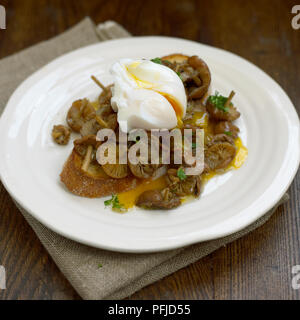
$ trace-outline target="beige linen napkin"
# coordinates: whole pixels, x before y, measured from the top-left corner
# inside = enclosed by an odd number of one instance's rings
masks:
[[[19,206],[20,210],[58,266],[83,299],[121,299],[129,296],[141,288],[170,274],[196,261],[217,249],[241,237],[262,225],[267,221],[280,203],[289,199],[286,194],[278,205],[255,223],[243,230],[227,237],[175,250],[160,253],[146,254],[128,254],[112,252],[89,247],[67,239],[51,231],[41,224]],[[111,21],[106,22],[96,27],[90,19],[86,18],[74,27],[53,39],[43,42],[4,59],[0,60],[0,113],[2,112],[10,96],[19,84],[23,80],[33,72],[61,54],[65,53],[80,47],[104,40],[131,36],[128,32],[119,25]],[[100,263],[102,267],[98,268]]]

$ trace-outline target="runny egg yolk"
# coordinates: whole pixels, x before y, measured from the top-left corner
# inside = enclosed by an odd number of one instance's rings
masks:
[[[182,108],[173,96],[172,98],[171,96],[161,92],[158,92],[165,97],[172,106],[176,114],[177,120],[177,124],[180,129],[183,125],[182,119],[183,117],[183,113]]]
[[[144,182],[138,186],[134,189],[123,193],[118,194],[118,198],[120,203],[127,209],[133,208],[135,204],[138,197],[145,191],[158,189],[160,190],[164,189],[167,185],[166,181],[164,176],[161,177],[154,180],[149,179]]]
[[[243,164],[245,162],[248,155],[248,150],[243,144],[242,140],[238,137],[235,141],[235,145],[237,149],[237,152],[235,157],[231,164],[231,166],[235,169],[239,169]]]

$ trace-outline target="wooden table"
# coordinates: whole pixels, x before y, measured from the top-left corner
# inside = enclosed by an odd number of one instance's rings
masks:
[[[286,91],[300,112],[300,30],[293,30],[291,24],[292,15],[291,9],[298,1],[280,0],[237,0],[177,1],[143,0],[139,1],[125,0],[88,0],[65,1],[53,0],[28,0],[24,1],[2,0],[1,4],[5,6],[7,11],[7,30],[0,30],[0,58],[56,35],[80,21],[84,16],[89,15],[97,23],[110,19],[119,22],[134,35],[162,35],[180,37],[194,40],[231,51],[253,62],[273,77]],[[289,191],[290,201],[279,208],[272,218],[262,227],[243,238],[213,253],[201,260],[134,294],[132,299],[300,299],[300,290],[293,290],[291,284],[292,275],[291,270],[293,265],[300,264],[300,201],[299,197],[300,179],[299,172]],[[0,290],[0,299],[81,299],[58,269],[33,232],[17,209],[2,185],[0,189],[0,263],[6,267],[7,275],[7,290]]]

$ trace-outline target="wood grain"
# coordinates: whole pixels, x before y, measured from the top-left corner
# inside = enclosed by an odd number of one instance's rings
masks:
[[[300,72],[300,31],[293,30],[291,26],[291,10],[296,1],[282,0],[257,0],[253,1],[237,0],[177,1],[143,0],[139,1],[125,0],[100,1],[96,0],[39,0],[13,1],[4,0],[0,2],[7,8],[7,30],[0,30],[0,58],[52,37],[80,21],[87,14],[97,23],[107,20],[115,20],[120,23],[134,35],[162,35],[180,37],[194,40],[231,51],[253,62],[273,77],[287,92],[300,112],[299,76]],[[291,199],[288,203],[280,207],[268,223],[251,234],[219,250],[186,268],[134,294],[130,299],[300,299],[300,292],[291,288],[291,269],[293,265],[300,264],[300,201],[299,197],[300,179],[299,172],[289,191]],[[1,184],[0,189],[0,265],[5,265],[7,272],[7,290],[0,290],[0,299],[80,299],[53,262],[4,189]]]

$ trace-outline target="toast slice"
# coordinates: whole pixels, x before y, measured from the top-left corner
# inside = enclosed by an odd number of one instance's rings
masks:
[[[81,170],[83,159],[73,150],[66,162],[60,175],[61,180],[69,191],[78,196],[92,198],[97,198],[128,191],[135,188],[142,181],[132,176],[133,175],[120,179],[113,179],[106,175],[99,165],[90,165],[87,173]]]

